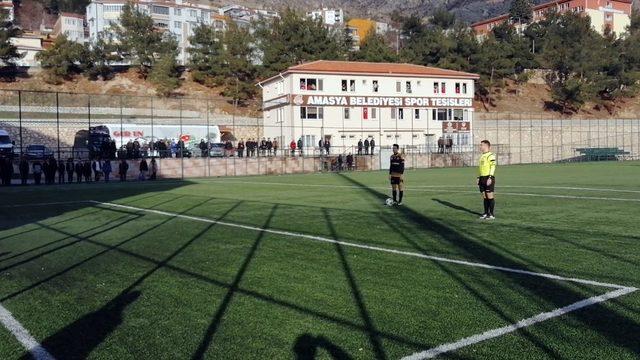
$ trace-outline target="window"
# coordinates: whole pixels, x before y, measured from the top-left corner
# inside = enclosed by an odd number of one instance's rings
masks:
[[[177,8],[174,9],[174,14],[177,16],[181,16],[181,10],[183,9]]]
[[[322,119],[323,117],[323,108],[321,107],[300,107],[300,118],[303,119]]]
[[[355,92],[356,90],[356,81],[354,80],[350,80],[350,90],[351,92]]]
[[[460,94],[461,90],[461,84],[456,82],[455,85],[455,92],[456,94]]]
[[[180,29],[182,25],[182,23],[178,21],[174,21],[174,28],[176,29]]]
[[[153,5],[152,8],[152,13],[156,14],[165,15],[169,15],[169,7],[168,7]]]
[[[399,120],[403,120],[404,118],[404,110],[403,108],[399,108],[398,111],[398,118]]]
[[[434,94],[438,94],[439,92],[439,86],[438,82],[434,82],[433,85]]]
[[[279,81],[276,85],[276,87],[278,95],[280,95],[284,94],[284,83],[283,81]]]
[[[439,91],[443,94],[447,93],[446,92],[446,84],[445,82],[441,82],[441,91]]]
[[[307,90],[311,91],[322,90],[323,88],[323,81],[322,79],[310,78],[304,78],[300,80],[300,90]]]
[[[399,82],[396,82],[396,92],[400,93],[401,91],[401,82],[397,81]]]
[[[606,14],[606,20],[611,20],[612,19],[612,15],[610,14]]]
[[[371,108],[371,119],[376,119],[377,117],[377,108]]]
[[[362,110],[362,118],[363,120],[367,120],[368,118],[369,111],[367,107],[363,107]]]
[[[461,109],[454,109],[453,112],[453,120],[460,121],[464,120],[463,119],[463,110]]]
[[[462,92],[463,94],[467,94],[467,85],[468,84],[464,83],[462,85]]]
[[[373,92],[376,92],[377,94],[379,87],[378,82],[377,80],[373,80],[372,84],[373,88]]]
[[[391,119],[396,119],[396,115],[397,109],[395,108],[391,108]]]
[[[410,83],[410,81],[406,81],[406,92],[410,94],[411,93],[412,93],[411,81]]]
[[[342,83],[342,87],[341,87],[343,92],[346,92],[347,90],[347,80],[342,80],[341,83]]]
[[[350,108],[344,108],[344,119],[346,120],[350,119]]]
[[[414,119],[419,120],[420,118],[420,110],[418,109],[414,109]]]
[[[192,17],[197,17],[197,11],[195,10],[189,10],[189,16]]]
[[[447,110],[445,109],[434,109],[433,111],[434,119],[438,121],[446,121],[447,119]]]

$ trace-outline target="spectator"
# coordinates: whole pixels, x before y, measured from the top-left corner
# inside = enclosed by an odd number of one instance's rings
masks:
[[[3,159],[5,160],[0,159],[1,174],[2,182],[5,186],[7,186],[11,185],[11,183],[13,175],[13,164],[11,159],[9,158]]]
[[[295,156],[296,144],[296,143],[293,139],[290,143],[290,149],[292,158],[293,157]]]
[[[324,143],[322,139],[320,139],[318,143],[318,148],[320,156],[324,155],[323,154],[323,151]]]
[[[324,146],[326,153],[326,155],[329,155],[330,153],[330,149],[331,145],[329,139],[325,139]]]
[[[339,154],[337,160],[338,167],[338,171],[342,171],[343,161],[342,154]]]
[[[92,180],[92,173],[91,164],[88,160],[83,163],[83,171],[82,169],[85,178],[85,182],[91,182]]]
[[[67,179],[68,183],[73,183],[73,177],[74,169],[73,158],[68,158],[66,165]]]
[[[279,145],[277,139],[274,139],[273,142],[273,155],[276,156],[277,156],[277,152]]]
[[[224,150],[225,148],[225,156],[233,156],[233,146],[231,142],[232,141],[227,140],[225,143]]]
[[[268,156],[272,156],[273,143],[269,137],[266,142],[266,144],[267,152]]]
[[[150,164],[151,171],[150,180],[156,180],[157,172],[157,164],[155,158],[152,158]]]
[[[243,139],[240,139],[240,140],[237,145],[237,156],[240,158],[242,158],[244,155],[245,144]]]
[[[199,145],[199,147],[201,151],[201,156],[203,157],[207,157],[208,155],[208,145],[205,143],[204,139],[202,139]]]
[[[353,155],[350,153],[349,153],[346,158],[347,166],[347,170],[352,170],[353,168]]]
[[[97,160],[93,160],[92,165],[92,169],[94,173],[94,179],[97,183],[100,179],[100,177],[103,171],[102,169],[102,165],[100,159],[98,158]]]
[[[41,180],[43,169],[41,162],[37,160],[33,162],[32,166],[32,170],[35,184],[37,185],[41,185]]]
[[[303,156],[303,143],[302,138],[299,138],[298,142],[297,143],[297,147],[299,152],[299,156]]]
[[[125,159],[123,159],[120,161],[119,168],[119,173],[120,181],[124,182],[125,181],[126,181],[127,176],[127,172],[129,168],[129,166]]]
[[[29,166],[28,162],[25,158],[24,156],[20,158],[19,166],[19,170],[20,174],[21,182],[22,185],[26,185],[27,183],[29,172]]]
[[[65,165],[64,161],[60,159],[57,164],[58,164],[57,168],[58,174],[58,182],[59,184],[63,184],[65,181],[64,182],[65,174]]]
[[[369,147],[370,145],[368,137],[367,139],[365,139],[364,143],[364,147],[365,155],[368,155],[369,153]]]
[[[266,153],[267,143],[264,137],[263,137],[260,143],[260,154],[261,156],[265,156]]]
[[[148,166],[148,164],[145,159],[142,159],[139,166],[139,170],[140,172],[139,176],[139,180],[145,180],[146,178],[147,173],[149,169]]]
[[[446,140],[446,147],[447,153],[451,153],[452,151],[453,143],[453,139],[450,137],[449,136]]]
[[[363,147],[364,143],[363,145],[363,142],[361,138],[358,142],[357,147],[357,155],[362,155]]]
[[[102,165],[102,170],[104,174],[105,178],[105,182],[109,182],[110,178],[110,175],[112,171],[112,168],[111,163],[109,159],[106,159]]]
[[[49,160],[49,178],[50,184],[55,184],[55,178],[57,170],[57,160],[56,162],[55,158],[51,157]]]
[[[369,154],[374,155],[375,146],[375,142],[374,139],[371,139],[370,144],[369,142],[371,149],[371,153]]]
[[[48,160],[46,159],[44,159],[41,164],[42,168],[42,175],[44,175],[44,184],[47,185],[49,184],[49,169]]]
[[[82,182],[83,172],[83,167],[81,162],[80,161],[76,161],[78,162],[75,162],[74,169],[75,170],[77,183],[81,183]]]

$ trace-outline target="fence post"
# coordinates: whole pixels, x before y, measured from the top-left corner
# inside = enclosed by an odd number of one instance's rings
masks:
[[[22,96],[21,98],[22,91],[18,90],[18,104],[19,124],[19,129],[20,149],[20,154],[22,157],[23,151],[23,145],[22,124]]]
[[[184,99],[180,98],[179,103],[179,115],[180,125],[179,144],[181,144],[180,149],[181,172],[181,180],[184,180],[184,153],[185,147],[184,142],[182,138],[183,132],[183,121],[182,117],[183,117],[182,111],[183,107],[183,100]]]
[[[210,129],[209,131],[210,121],[209,115],[210,109],[210,101],[211,100],[207,99],[206,104],[206,115],[207,137],[207,153],[205,157],[207,164],[207,176],[209,177],[211,176],[210,171],[210,166],[209,151],[211,143],[210,138]]]
[[[57,144],[58,162],[60,159],[60,125],[59,106],[59,92],[56,92],[56,114],[57,134]]]

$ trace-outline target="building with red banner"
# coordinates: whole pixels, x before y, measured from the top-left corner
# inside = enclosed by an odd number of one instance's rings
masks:
[[[450,137],[456,147],[469,147],[472,137],[474,82],[480,77],[475,74],[410,64],[333,61],[320,60],[290,67],[285,71],[259,83],[263,90],[264,135],[285,144],[302,139],[305,148],[316,147],[320,141],[329,140],[333,147],[343,148],[345,153],[356,147],[360,140],[374,140],[378,146],[388,146],[397,143],[407,148],[414,147],[435,146],[439,137]]]

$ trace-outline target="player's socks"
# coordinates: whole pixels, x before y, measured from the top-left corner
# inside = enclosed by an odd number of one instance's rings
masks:
[[[484,198],[484,211],[483,215],[488,215],[490,214],[489,203],[489,199]]]
[[[403,199],[403,195],[404,191],[399,191],[399,202],[402,203]]]
[[[397,200],[397,192],[398,191],[394,190],[392,192],[393,201],[396,202]]]
[[[494,215],[495,199],[489,199],[489,213],[492,217]]]

